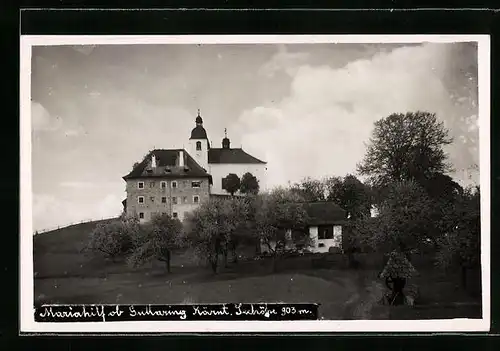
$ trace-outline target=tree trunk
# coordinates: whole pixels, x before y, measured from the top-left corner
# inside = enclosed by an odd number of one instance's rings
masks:
[[[238,257],[236,249],[236,244],[233,244],[232,246],[233,262],[235,264],[239,263],[238,262]]]
[[[225,247],[223,251],[224,259],[224,264],[225,268],[228,268],[229,264],[228,266],[228,244],[225,244]]]
[[[235,249],[233,249],[233,263],[236,264],[238,263],[238,257],[237,253]]]
[[[211,266],[214,274],[217,274],[218,260],[218,254],[216,254],[212,256],[210,260]]]

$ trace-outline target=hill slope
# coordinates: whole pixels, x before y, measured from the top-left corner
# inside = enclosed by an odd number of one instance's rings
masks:
[[[98,224],[112,221],[113,219],[103,220],[83,223],[73,225],[33,236],[33,248],[34,270],[36,278],[44,278],[60,276],[67,276],[69,271],[73,275],[79,275],[93,260],[88,256],[81,253],[88,241],[89,235]]]

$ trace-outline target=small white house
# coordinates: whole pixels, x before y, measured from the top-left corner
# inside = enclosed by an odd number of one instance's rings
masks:
[[[330,224],[326,225],[313,225],[309,226],[309,233],[311,241],[311,245],[310,250],[313,252],[329,252],[331,247],[335,247],[342,251],[342,225]]]
[[[306,230],[309,234],[309,247],[304,247],[315,253],[324,253],[329,252],[331,248],[337,248],[341,253],[343,246],[343,229],[346,219],[346,212],[334,202],[312,202],[303,204],[308,216],[308,220],[306,224]],[[287,241],[286,248],[290,249],[298,245],[292,241],[292,233],[289,229],[287,232]],[[261,244],[261,252],[264,253],[270,251],[266,244]],[[274,248],[275,244],[271,242],[271,247]]]
[[[346,212],[335,203],[333,202],[312,202],[305,204],[308,217],[308,221],[307,225],[310,238],[310,245],[309,249],[313,252],[329,252],[331,248],[336,248],[340,251],[342,251],[343,245],[343,229],[346,219]]]

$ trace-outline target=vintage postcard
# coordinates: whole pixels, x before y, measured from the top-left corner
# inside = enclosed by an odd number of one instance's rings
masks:
[[[22,36],[20,73],[21,185],[21,332],[130,333],[161,332],[421,332],[488,331],[490,322],[489,201],[490,45],[488,35],[361,35],[275,36]]]

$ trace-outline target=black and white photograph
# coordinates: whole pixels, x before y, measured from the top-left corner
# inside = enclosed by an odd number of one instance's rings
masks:
[[[177,331],[481,331],[489,328],[489,195],[489,137],[489,40],[487,36],[253,36],[91,37],[27,36],[21,39],[21,254],[22,324],[30,331]],[[160,306],[246,304],[253,312],[266,304],[315,304],[318,312],[313,321],[218,320],[188,321],[82,323],[46,323],[33,321],[33,308],[47,305],[126,306]]]

